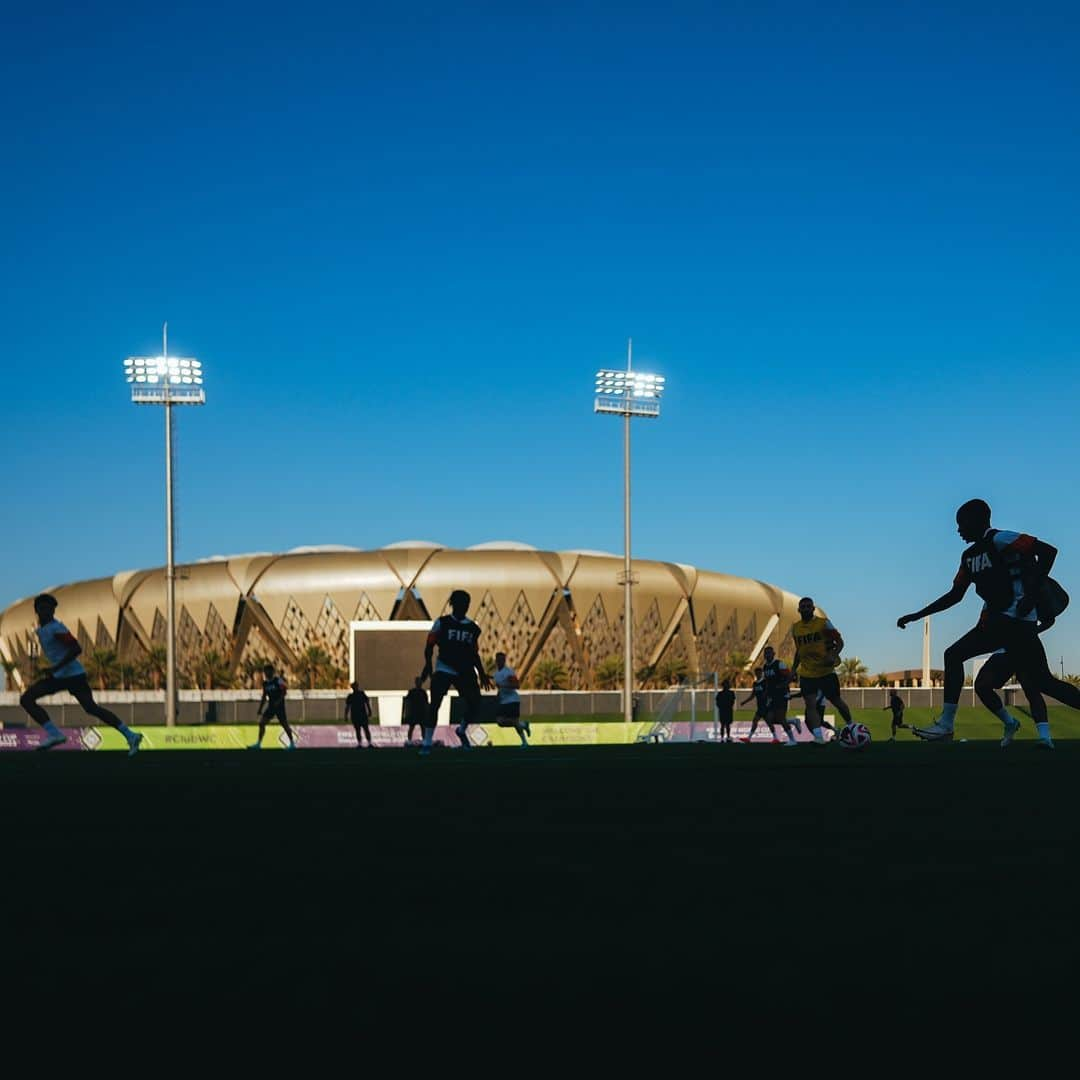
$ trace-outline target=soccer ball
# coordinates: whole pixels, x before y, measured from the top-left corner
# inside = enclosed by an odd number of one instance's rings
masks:
[[[853,723],[844,726],[839,733],[838,737],[841,745],[849,749],[863,749],[869,746],[871,742],[871,733],[868,727],[861,723]]]

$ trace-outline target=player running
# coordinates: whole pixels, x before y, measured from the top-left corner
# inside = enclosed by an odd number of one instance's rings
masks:
[[[772,646],[766,646],[763,653],[764,662],[762,670],[766,691],[768,717],[771,724],[781,726],[787,737],[786,747],[797,746],[798,742],[786,717],[788,697],[788,688],[793,674],[786,663],[777,657]]]
[[[285,704],[287,688],[287,683],[283,676],[277,675],[272,664],[266,664],[263,669],[264,674],[263,689],[257,712],[259,719],[259,727],[257,740],[247,748],[257,750],[261,748],[267,725],[271,719],[277,719],[285,732],[288,739],[287,750],[295,750],[295,741],[293,732],[288,723]]]
[[[985,501],[976,498],[963,504],[956,512],[957,532],[970,545],[964,552],[951,589],[919,611],[899,617],[898,628],[959,604],[972,584],[984,603],[977,625],[944,651],[944,702],[940,716],[926,728],[912,728],[913,733],[928,741],[951,741],[967,659],[1005,649],[1009,663],[1029,697],[1034,715],[1042,692],[1074,708],[1080,709],[1080,689],[1053,677],[1038,635],[1037,602],[1058,550],[1031,535],[995,529],[991,525],[991,509]],[[1002,746],[1008,746],[1020,725],[994,694],[983,701],[1003,723]],[[1035,723],[1041,744],[1054,748],[1043,704]]]
[[[128,756],[135,756],[144,736],[128,728],[114,713],[95,702],[84,667],[77,659],[82,650],[80,643],[64,624],[54,617],[58,602],[51,594],[39,594],[33,602],[39,625],[36,631],[44,655],[51,665],[20,697],[20,705],[44,730],[45,738],[35,749],[46,751],[67,742],[67,738],[55,725],[44,708],[37,702],[41,698],[62,691],[70,693],[88,715],[103,721],[121,733],[128,744]]]
[[[812,598],[804,597],[798,603],[799,620],[793,624],[792,633],[797,648],[791,671],[799,673],[800,688],[804,701],[807,726],[816,744],[824,744],[826,740],[822,731],[823,713],[819,712],[817,701],[819,691],[831,702],[847,724],[853,723],[850,710],[840,693],[839,680],[835,672],[844,643],[842,637],[828,619],[814,614],[816,606]]]
[[[775,729],[769,717],[768,698],[762,667],[754,668],[755,679],[752,684],[751,693],[739,703],[740,707],[747,704],[753,699],[756,703],[756,708],[748,735],[740,738],[738,742],[750,744],[759,722],[764,721],[768,727],[772,736],[772,742],[777,744],[781,741],[776,737]]]
[[[455,730],[463,748],[471,747],[467,734],[467,726],[476,716],[482,701],[477,678],[484,689],[492,688],[492,681],[485,671],[478,649],[478,640],[482,630],[466,616],[472,598],[465,590],[455,590],[450,597],[451,614],[436,619],[428,635],[424,653],[425,664],[420,676],[421,683],[430,677],[431,700],[420,753],[423,757],[429,753],[441,703],[451,686],[455,686],[465,705],[465,716]],[[433,652],[437,645],[439,654],[433,670]]]
[[[520,696],[517,690],[519,683],[516,673],[506,662],[506,653],[496,652],[496,667],[494,682],[498,690],[498,698],[496,704],[496,720],[499,726],[512,726],[519,736],[521,746],[528,747],[527,735],[532,735],[529,723],[520,719]]]
[[[891,719],[891,730],[890,741],[895,741],[896,733],[898,729],[905,728],[909,728],[903,719],[905,704],[903,700],[894,688],[891,694],[888,703],[882,708],[885,710],[891,710],[892,714]]]
[[[1015,675],[1013,662],[1006,649],[1000,649],[989,657],[975,679],[974,688],[980,700],[995,716],[1007,711],[997,692]],[[1041,679],[1031,678],[1026,673],[1021,679],[1021,686],[1028,700],[1031,714],[1035,721],[1039,737],[1049,749],[1053,747],[1045,701],[1040,689]],[[1000,744],[1003,748],[1009,746],[1020,726],[1018,721],[1015,726],[1007,725]],[[1040,613],[1036,631],[1040,634],[1054,622],[1055,618],[1050,616],[1044,624]]]

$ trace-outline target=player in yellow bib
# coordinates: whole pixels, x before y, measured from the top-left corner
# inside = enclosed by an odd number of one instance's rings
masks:
[[[798,609],[801,619],[793,624],[792,633],[796,649],[791,671],[799,676],[801,693],[804,700],[807,725],[815,741],[820,744],[825,742],[817,700],[819,690],[834,705],[846,724],[853,723],[850,710],[840,693],[839,680],[835,672],[843,645],[843,638],[827,618],[815,616],[815,603],[810,597],[799,600]]]

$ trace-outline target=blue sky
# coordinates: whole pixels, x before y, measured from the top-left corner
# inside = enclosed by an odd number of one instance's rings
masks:
[[[178,559],[333,542],[368,547],[419,536],[455,546],[511,537],[545,548],[622,549],[620,423],[591,413],[595,368],[620,365],[632,336],[637,364],[668,376],[663,417],[634,426],[634,553],[763,579],[819,600],[872,671],[920,664],[921,636],[894,621],[947,589],[962,549],[951,518],[962,500],[987,498],[1000,526],[1033,532],[1062,548],[1056,575],[1080,597],[1080,512],[1075,495],[1079,350],[1080,10],[1073,4],[850,4],[238,5],[225,2],[161,12],[150,5],[38,5],[7,17],[0,43],[0,87],[8,116],[0,161],[0,333],[5,389],[0,440],[6,475],[0,605],[53,584],[163,562],[162,413],[130,405],[120,369],[124,356],[159,352],[161,321],[169,319],[171,352],[200,357],[208,371],[208,407],[178,414]],[[1080,617],[1070,611],[1046,637],[1053,663],[1080,672]],[[959,612],[935,618],[934,653],[973,622],[978,605],[972,593]]]

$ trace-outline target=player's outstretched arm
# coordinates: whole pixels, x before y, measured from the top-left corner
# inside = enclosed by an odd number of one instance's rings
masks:
[[[897,621],[898,628],[903,629],[910,623],[951,608],[962,600],[968,588],[968,582],[956,582],[948,592],[918,611],[901,616]]]

